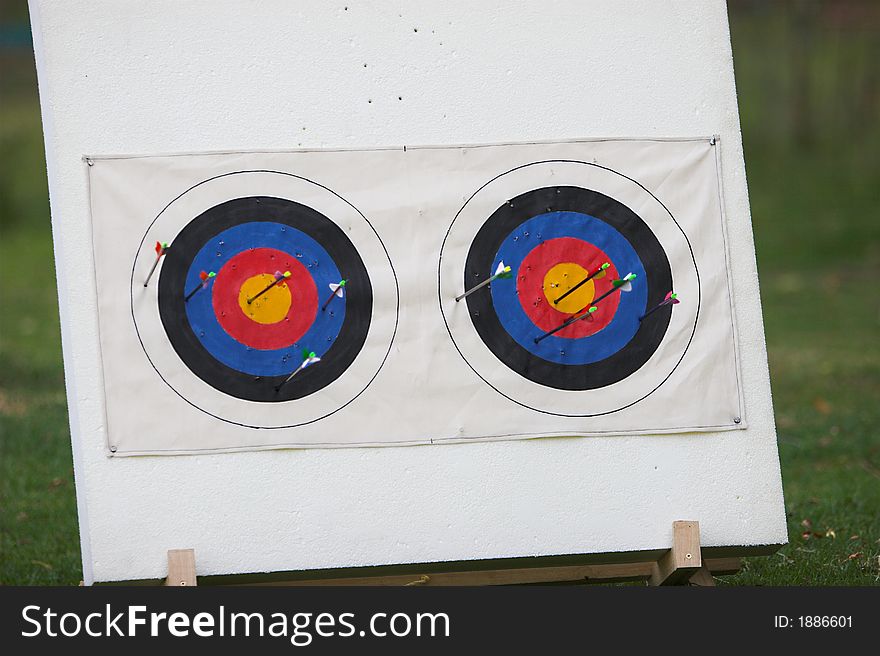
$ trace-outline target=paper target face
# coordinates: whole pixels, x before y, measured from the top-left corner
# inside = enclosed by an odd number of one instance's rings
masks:
[[[310,180],[288,174],[264,171],[245,171],[214,177],[195,186],[167,205],[147,230],[132,269],[132,314],[143,349],[158,374],[180,396],[200,410],[228,422],[258,428],[285,428],[312,422],[343,408],[367,388],[387,358],[397,325],[398,291],[396,277],[383,243],[367,219],[338,194]],[[145,289],[141,281],[156,259],[148,244],[171,236],[170,244],[150,285]],[[315,363],[299,368],[311,353]]]
[[[455,346],[470,368],[494,389],[519,405],[550,414],[578,417],[604,415],[631,406],[658,389],[680,363],[694,333],[700,304],[699,276],[689,239],[663,204],[636,181],[599,165],[573,161],[544,161],[521,166],[496,177],[474,193],[453,219],[440,253],[439,292],[442,314]],[[500,262],[511,267],[511,279],[500,279],[456,302],[455,297],[491,276]],[[672,290],[690,302],[661,308],[640,320]],[[630,291],[616,290],[612,282],[634,273]],[[596,311],[547,336],[569,319],[579,316],[594,304]],[[581,286],[577,286],[604,263],[610,266]]]

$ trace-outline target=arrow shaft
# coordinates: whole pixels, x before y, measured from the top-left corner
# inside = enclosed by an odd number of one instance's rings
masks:
[[[305,368],[305,363],[303,363],[286,378],[282,385],[287,383],[288,382],[296,375]]]
[[[155,271],[160,260],[164,252],[158,255],[153,263],[144,283],[144,287],[146,288],[152,276]]]
[[[276,386],[276,392],[279,391],[285,385],[289,382],[301,371],[306,367],[306,360],[301,365],[290,374],[286,379]]]
[[[455,301],[458,302],[463,299],[482,288],[488,285],[496,279],[500,274],[496,274],[491,276],[487,279],[478,284],[457,297],[456,297]]]
[[[333,300],[337,295],[337,291],[335,290],[334,290],[325,302],[322,307],[322,312],[325,311],[328,306]]]
[[[597,303],[601,301],[615,292],[620,291],[621,287],[614,287],[596,299],[592,301],[592,305],[596,305]]]
[[[280,282],[284,280],[284,278],[277,278],[270,284],[253,297],[247,299],[247,304],[250,304],[261,296],[267,292]]]
[[[206,288],[206,283],[202,282],[194,289],[185,296],[185,302],[188,302],[199,290],[204,288],[205,286]]]
[[[533,340],[536,344],[548,337],[560,331],[570,325],[591,315],[591,313],[587,312],[584,314],[575,316],[567,320],[560,325],[536,338]]]
[[[581,287],[591,280],[603,270],[600,268],[588,276],[555,300],[553,301],[554,305],[557,304]]]
[[[669,305],[668,301],[663,301],[649,310],[639,318],[640,321],[647,317],[664,306]]]

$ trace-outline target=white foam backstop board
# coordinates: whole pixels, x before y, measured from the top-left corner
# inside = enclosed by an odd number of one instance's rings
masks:
[[[502,2],[233,2],[30,0],[45,135],[85,582],[163,577],[167,548],[195,547],[199,575],[245,572],[665,548],[675,519],[699,520],[705,546],[780,544],[786,541],[784,510],[725,2],[719,0]],[[87,176],[82,157],[88,153],[157,153],[312,148],[364,148],[410,144],[457,144],[594,137],[689,137],[720,134],[724,201],[734,302],[737,324],[748,429],[715,434],[557,439],[374,449],[294,450],[155,458],[107,458],[94,270],[91,262]]]

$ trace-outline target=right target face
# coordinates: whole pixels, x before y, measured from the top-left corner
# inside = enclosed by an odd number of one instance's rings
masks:
[[[440,299],[443,316],[458,351],[477,375],[507,398],[537,411],[566,416],[593,416],[627,409],[659,388],[680,363],[695,331],[700,301],[699,278],[689,239],[662,203],[634,180],[596,164],[570,161],[546,161],[527,164],[498,176],[476,191],[456,215],[444,242],[440,258]],[[461,298],[462,294],[499,272],[492,282]],[[687,300],[673,309],[670,292]]]

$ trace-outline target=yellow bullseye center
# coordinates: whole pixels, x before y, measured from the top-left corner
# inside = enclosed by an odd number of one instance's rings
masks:
[[[561,312],[573,314],[588,306],[594,297],[594,281],[590,280],[558,303],[552,303],[587,277],[588,271],[576,263],[567,262],[555,265],[545,275],[543,287],[544,293],[550,305]]]
[[[291,293],[286,282],[279,282],[248,305],[247,299],[254,297],[258,294],[275,280],[275,275],[266,273],[250,277],[241,285],[238,301],[243,313],[254,321],[263,324],[272,324],[283,320],[287,315],[291,305]]]

